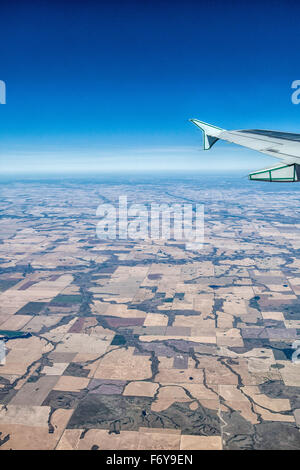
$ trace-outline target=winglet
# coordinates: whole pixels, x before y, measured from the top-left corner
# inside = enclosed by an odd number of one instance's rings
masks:
[[[225,131],[224,130],[224,129],[205,123],[196,119],[190,119],[191,122],[201,129],[204,135],[204,150],[209,150],[219,138],[220,134]]]

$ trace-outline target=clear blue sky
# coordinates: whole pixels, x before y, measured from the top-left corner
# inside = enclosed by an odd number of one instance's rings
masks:
[[[77,171],[183,169],[189,170],[210,169],[214,157],[218,168],[258,169],[275,160],[227,144],[218,144],[209,152],[200,152],[201,133],[187,120],[192,117],[226,128],[268,128],[300,132],[300,107],[291,103],[291,82],[300,78],[299,25],[300,3],[295,1],[242,2],[218,1],[112,1],[12,1],[1,0],[0,77],[7,84],[7,105],[0,105],[0,172],[21,171]]]

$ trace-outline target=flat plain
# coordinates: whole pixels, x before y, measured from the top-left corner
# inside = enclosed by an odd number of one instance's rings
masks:
[[[6,347],[6,356],[0,367],[0,449],[164,449],[300,449],[300,365],[295,359],[293,344],[300,334],[300,259],[299,186],[248,182],[242,178],[195,177],[108,178],[2,181],[0,185],[0,336]],[[202,249],[191,251],[177,240],[103,240],[96,236],[97,206],[102,203],[117,204],[120,195],[128,197],[128,203],[205,204],[205,239]]]

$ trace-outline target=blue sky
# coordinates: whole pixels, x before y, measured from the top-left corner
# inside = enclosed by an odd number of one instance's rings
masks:
[[[226,144],[217,143],[210,152],[201,152],[201,133],[187,120],[192,117],[229,129],[248,128],[266,128],[300,132],[300,106],[291,103],[291,82],[300,78],[299,62],[299,22],[300,4],[295,1],[242,2],[218,1],[121,1],[27,1],[17,2],[2,0],[1,5],[0,57],[0,79],[7,83],[7,104],[0,106],[0,172],[96,172],[118,170],[185,170],[189,171],[219,169],[254,170],[277,161],[262,155]]]

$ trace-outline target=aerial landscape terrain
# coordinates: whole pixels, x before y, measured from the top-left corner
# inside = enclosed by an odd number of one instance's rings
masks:
[[[7,350],[0,366],[0,449],[110,450],[133,449],[215,450],[256,449],[300,449],[300,364],[295,360],[293,344],[300,334],[300,259],[299,187],[249,182],[246,178],[195,176],[114,177],[0,180],[0,339]],[[189,203],[205,205],[205,237],[202,249],[192,251],[176,240],[100,240],[96,234],[96,209],[100,203],[116,203],[120,195],[126,195],[129,202]]]

